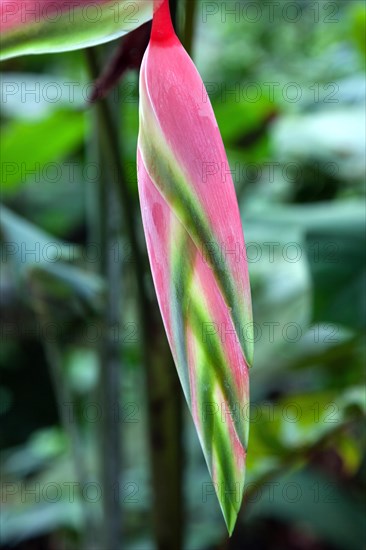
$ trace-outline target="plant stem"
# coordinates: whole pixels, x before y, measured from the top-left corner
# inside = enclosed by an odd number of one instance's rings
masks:
[[[122,531],[121,527],[122,513],[119,485],[119,480],[121,468],[121,450],[119,425],[116,421],[115,409],[119,406],[122,367],[120,353],[119,331],[120,321],[121,269],[120,263],[115,258],[115,244],[118,240],[120,231],[119,222],[119,204],[116,200],[116,191],[110,180],[112,176],[104,164],[102,155],[100,155],[101,176],[99,201],[101,237],[101,272],[106,282],[106,299],[103,320],[103,336],[100,348],[101,365],[100,380],[100,395],[102,410],[101,435],[101,461],[103,494],[103,544],[105,548],[111,548],[118,550],[122,548]]]
[[[184,46],[188,54],[192,56],[192,51],[194,32],[195,21],[196,9],[196,0],[185,0],[185,10],[184,33]]]
[[[74,400],[63,372],[62,365],[62,352],[59,343],[53,339],[46,338],[41,339],[46,359],[50,369],[51,379],[56,399],[57,406],[61,424],[69,440],[75,473],[79,484],[82,489],[86,486],[89,480],[85,460],[83,441],[76,423],[69,418],[68,408],[74,406]],[[81,548],[85,550],[94,550],[97,541],[94,518],[90,506],[82,498],[81,502],[84,523],[83,528]],[[34,288],[37,298],[34,305],[37,314],[42,325],[47,326],[53,325],[52,319],[45,299],[43,295],[41,287],[34,282]]]
[[[147,393],[149,425],[149,434],[154,493],[153,514],[155,536],[158,550],[180,550],[182,546],[183,509],[182,504],[182,480],[183,458],[181,435],[182,431],[182,391],[157,307],[154,305],[156,315],[151,327],[148,352],[149,357],[144,359],[147,366]]]
[[[100,377],[100,395],[102,415],[100,438],[102,442],[101,449],[101,472],[103,492],[103,547],[118,550],[122,547],[122,507],[120,498],[119,481],[122,461],[119,425],[116,421],[115,410],[119,406],[121,373],[122,369],[119,340],[116,336],[119,332],[120,321],[121,267],[115,256],[115,245],[118,241],[120,231],[119,218],[120,220],[119,204],[125,204],[123,193],[126,187],[119,158],[118,136],[115,130],[108,102],[104,100],[97,104],[97,117],[95,133],[98,137],[97,141],[100,172],[98,210],[99,208],[99,239],[101,255],[100,270],[106,282],[106,299],[103,317],[103,336],[100,347],[101,372]],[[91,76],[95,79],[99,73],[97,57],[94,49],[88,49],[86,53]],[[121,193],[120,201],[116,201],[118,192]]]

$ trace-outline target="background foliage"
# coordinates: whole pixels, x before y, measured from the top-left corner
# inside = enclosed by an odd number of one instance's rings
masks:
[[[366,483],[363,420],[365,405],[363,381],[365,310],[364,274],[365,268],[364,195],[365,159],[365,5],[361,2],[298,2],[268,2],[197,3],[193,55],[210,95],[230,161],[242,213],[252,285],[256,339],[251,382],[252,402],[246,497],[233,538],[229,543],[190,417],[185,411],[183,436],[185,546],[188,550],[210,548],[362,549],[363,497]],[[92,519],[96,540],[101,516],[98,451],[102,443],[103,408],[99,396],[100,371],[99,350],[102,334],[100,319],[106,289],[99,268],[102,253],[98,233],[98,180],[103,172],[98,156],[93,111],[86,103],[90,82],[83,52],[17,58],[2,64],[1,217],[2,258],[1,379],[2,512],[1,543],[4,548],[80,548],[84,510]],[[131,264],[135,260],[123,234],[117,231],[112,253],[123,275],[121,323],[115,326],[113,336],[119,347],[123,372],[119,403],[111,404],[124,447],[119,488],[123,503],[126,549],[153,549],[149,512],[151,506],[144,376],[141,366],[141,345]],[[112,93],[112,106],[122,128],[121,156],[138,217],[135,155],[138,125],[137,75],[131,71]],[[81,495],[69,485],[81,480],[86,480]],[[178,2],[178,16],[184,20],[184,5]],[[106,58],[116,45],[102,46]]]

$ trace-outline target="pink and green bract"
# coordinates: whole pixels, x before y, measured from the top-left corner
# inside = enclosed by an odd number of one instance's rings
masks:
[[[200,441],[229,532],[233,530],[243,495],[248,429],[249,380],[248,369],[253,360],[251,299],[244,241],[238,205],[226,155],[214,114],[202,81],[193,63],[175,35],[170,18],[168,0],[164,0],[156,6],[150,42],[143,59],[140,76],[140,127],[138,143],[138,184],[143,222],[153,279],[166,332],[185,396],[191,411]]]
[[[152,0],[32,0],[0,0],[0,25],[1,29],[0,44],[1,49],[0,59],[5,59],[25,54],[33,54],[58,52],[83,48],[109,41],[125,34],[138,27],[151,18],[152,12]]]

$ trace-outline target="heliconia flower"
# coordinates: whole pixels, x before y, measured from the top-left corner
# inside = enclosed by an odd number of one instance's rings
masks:
[[[238,206],[226,154],[213,111],[202,81],[194,65],[175,34],[170,19],[168,0],[162,0],[155,7],[151,37],[142,63],[140,77],[140,126],[138,142],[138,183],[143,222],[153,279],[166,332],[186,399],[190,408],[204,454],[229,532],[233,530],[242,499],[248,438],[249,368],[253,361],[251,300],[244,241]],[[211,487],[203,487],[203,494],[210,494]]]
[[[106,42],[123,35],[138,27],[151,18],[153,1],[151,0],[7,0],[0,0],[0,26],[1,30],[0,53],[0,59],[5,59],[20,55],[27,54],[59,52],[83,48]]]

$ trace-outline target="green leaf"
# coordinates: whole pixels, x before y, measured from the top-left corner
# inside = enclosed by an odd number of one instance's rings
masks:
[[[293,472],[286,468],[283,473],[259,489],[247,514],[247,519],[251,520],[260,517],[272,517],[289,524],[300,533],[309,534],[313,538],[318,537],[327,542],[333,547],[341,549],[357,550],[361,548],[360,542],[363,538],[363,511],[362,503],[351,491],[347,490],[335,481],[333,477],[320,473],[314,469],[308,468]]]
[[[343,324],[352,328],[361,329],[366,326],[366,302],[364,290],[365,264],[365,251],[366,242],[365,237],[355,223],[354,231],[345,232],[342,228],[330,230],[308,232],[307,241],[311,271],[314,284],[314,321],[326,321]]]
[[[72,251],[72,257],[78,258],[80,254],[79,246],[73,245],[71,250],[70,244],[51,235],[14,213],[3,205],[0,205],[0,240],[1,244],[4,248],[1,258],[2,262],[13,261],[16,265],[19,273],[34,265],[50,264],[61,259],[66,260],[70,259],[71,255],[70,250]],[[33,255],[30,251],[34,251]]]
[[[15,121],[7,125],[3,130],[2,139],[0,145],[2,193],[13,191],[28,180],[29,176],[39,179],[43,169],[48,163],[53,165],[60,159],[74,151],[83,141],[85,133],[85,118],[83,113],[68,111],[58,111],[48,117],[37,122],[27,122]]]
[[[97,274],[88,272],[70,263],[80,258],[80,246],[62,241],[40,229],[1,205],[0,212],[0,233],[2,249],[1,262],[11,262],[14,269],[14,274],[17,281],[24,286],[24,282],[30,284],[35,282],[42,287],[43,294],[58,300],[58,307],[66,302],[68,306],[75,305],[72,299],[76,300],[76,305],[80,311],[81,305],[86,305],[93,311],[97,311],[101,306],[104,288],[103,281]]]

